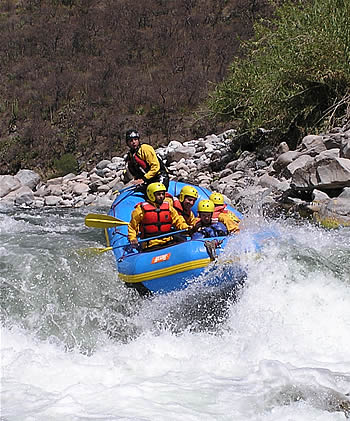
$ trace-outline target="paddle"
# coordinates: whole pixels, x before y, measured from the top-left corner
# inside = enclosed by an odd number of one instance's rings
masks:
[[[100,254],[114,249],[121,248],[128,246],[130,244],[123,244],[125,245],[120,245],[115,247],[97,248],[93,248],[85,249],[84,252],[88,254]],[[189,231],[186,229],[182,229],[184,230],[180,230],[168,233],[163,234],[145,239],[142,239],[137,242],[141,243],[156,239],[172,236],[172,235],[181,233]]]
[[[88,214],[85,218],[85,225],[89,227],[100,228],[110,228],[123,225],[128,225],[128,222],[119,219],[108,215],[92,214]]]
[[[120,190],[116,190],[112,193],[115,194],[120,194],[126,191],[135,189],[138,186],[134,185],[130,185],[132,186],[128,186]]]

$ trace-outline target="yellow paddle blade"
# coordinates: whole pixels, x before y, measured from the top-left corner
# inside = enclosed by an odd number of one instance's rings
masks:
[[[85,225],[89,227],[102,228],[109,228],[124,225],[128,225],[128,222],[126,222],[108,215],[92,214],[88,214],[85,218]]]

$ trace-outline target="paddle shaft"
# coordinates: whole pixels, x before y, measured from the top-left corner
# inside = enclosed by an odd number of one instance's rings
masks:
[[[136,185],[133,185],[126,187],[120,190],[118,190],[119,195],[120,194],[126,191],[135,189],[136,187]]]
[[[186,232],[189,230],[187,229],[182,229],[184,230],[180,230],[163,234],[160,234],[162,235],[152,237],[139,240],[138,242],[141,243],[156,239],[172,236],[172,235],[181,233]]]
[[[145,242],[152,240],[158,239],[166,237],[169,237],[176,234],[183,233],[189,231],[186,229],[182,229],[184,230],[180,230],[168,233],[162,234],[161,235],[148,238],[139,240],[138,241],[139,244]],[[112,246],[104,248],[105,249],[97,249],[98,252],[101,253],[115,249],[126,247],[131,245],[130,243],[128,244],[126,244],[112,247]]]

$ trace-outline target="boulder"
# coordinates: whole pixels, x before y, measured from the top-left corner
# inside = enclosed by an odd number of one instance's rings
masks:
[[[73,194],[77,195],[81,195],[81,194],[89,192],[90,189],[88,185],[84,183],[81,182],[81,183],[74,184],[72,190]]]
[[[341,147],[340,150],[340,157],[350,159],[350,139],[347,139],[347,140],[343,142]]]
[[[313,158],[309,155],[301,155],[293,161],[288,165],[287,164],[286,170],[285,172],[286,176],[291,177],[297,169],[302,168],[311,161],[313,161]]]
[[[34,194],[30,187],[26,186],[22,186],[14,193],[16,193],[14,201],[15,205],[19,206],[24,205],[29,206],[33,203],[34,199]]]
[[[273,167],[275,171],[279,172],[286,167],[293,161],[296,159],[300,156],[300,152],[296,151],[288,151],[286,152],[281,154],[273,164]]]
[[[111,163],[111,161],[107,160],[103,160],[99,162],[96,166],[96,167],[98,170],[102,170],[108,167]]]
[[[315,215],[315,219],[321,223],[321,224],[330,228],[337,228],[339,225],[350,226],[350,198],[335,198],[337,199],[332,199],[325,203],[320,205],[320,209]]]
[[[306,190],[316,188],[323,190],[341,188],[350,186],[350,160],[342,158],[325,158],[323,159],[310,161],[303,167],[296,170],[293,174],[291,184],[294,189]]]
[[[27,186],[32,190],[34,190],[37,186],[41,180],[40,175],[35,172],[31,170],[25,169],[21,170],[19,170],[15,176],[20,182],[22,186]]]
[[[21,183],[19,179],[14,176],[8,175],[0,175],[0,198],[7,196],[9,193],[18,189],[21,187]]]
[[[61,197],[57,196],[46,196],[45,199],[45,205],[48,206],[56,206],[62,203],[63,199]]]
[[[169,163],[176,161],[179,161],[181,158],[188,159],[192,157],[195,154],[196,150],[194,147],[183,147],[181,144],[181,147],[177,147],[177,148],[169,152],[167,156],[167,159]]]
[[[314,135],[308,135],[303,138],[300,148],[299,147],[300,152],[305,153],[311,156],[315,156],[321,152],[326,150],[327,149],[323,141],[323,140],[322,136]]]

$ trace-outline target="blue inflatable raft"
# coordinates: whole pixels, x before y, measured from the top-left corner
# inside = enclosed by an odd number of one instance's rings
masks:
[[[217,257],[224,251],[227,244],[237,239],[230,237],[217,237],[208,239],[192,240],[188,237],[188,241],[156,250],[141,253],[131,249],[127,239],[127,225],[108,228],[108,240],[115,256],[118,273],[118,277],[129,286],[133,286],[142,293],[166,293],[186,288],[205,271],[209,272],[203,278],[203,284],[207,286],[233,286],[242,281],[245,276],[245,270],[240,264],[231,260],[225,267],[225,270],[218,271],[214,263],[213,250]],[[129,222],[132,211],[137,203],[144,201],[143,194],[130,189],[121,192],[112,205],[108,215],[121,220]],[[209,198],[212,192],[204,188],[193,186],[198,190],[199,196],[193,208],[194,213],[197,214],[197,206],[200,200]],[[171,181],[169,187],[168,192],[174,196],[178,196],[183,186],[189,185],[181,182]],[[212,243],[216,239],[222,242],[218,248],[210,247]],[[228,206],[241,220],[243,215],[235,209]],[[259,240],[255,240],[255,250],[260,248]]]

